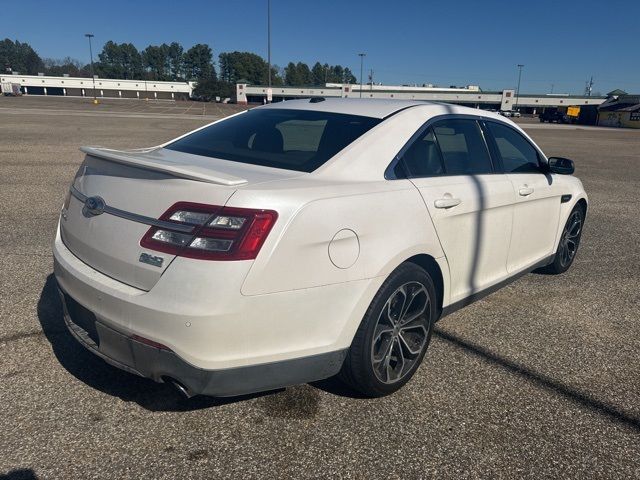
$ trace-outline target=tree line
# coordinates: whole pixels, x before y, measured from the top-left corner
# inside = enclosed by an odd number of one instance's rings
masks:
[[[206,44],[197,44],[186,50],[177,41],[170,44],[150,45],[140,51],[132,44],[107,41],[97,56],[93,66],[95,74],[102,78],[115,78],[164,81],[196,81],[197,85],[194,94],[206,100],[216,97],[229,97],[234,93],[236,83],[246,83],[265,86],[268,82],[269,70],[267,62],[259,55],[249,52],[223,52],[219,54],[216,69],[212,48]],[[29,44],[7,39],[0,41],[0,67],[4,71],[11,71],[33,75],[40,73],[58,76],[67,75],[91,78],[91,66],[69,57],[61,59],[41,58]],[[328,83],[356,83],[356,78],[348,67],[317,62],[311,68],[304,62],[289,62],[285,67],[271,66],[271,83],[275,86],[319,86]]]

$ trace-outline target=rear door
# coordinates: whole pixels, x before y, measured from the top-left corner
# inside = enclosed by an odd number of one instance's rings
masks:
[[[553,253],[559,219],[562,191],[549,173],[544,173],[540,154],[530,141],[514,128],[508,125],[492,121],[486,121],[485,124],[490,142],[498,157],[507,178],[512,183],[516,198],[513,215],[513,227],[507,264],[508,273],[516,272],[532,265]]]
[[[471,295],[506,277],[506,265],[512,226],[512,212],[514,195],[511,183],[504,175],[496,175],[480,126],[473,118],[453,118],[433,122],[402,154],[400,162],[404,166],[406,174],[420,191],[432,220],[449,265],[451,282],[451,301],[455,302]]]

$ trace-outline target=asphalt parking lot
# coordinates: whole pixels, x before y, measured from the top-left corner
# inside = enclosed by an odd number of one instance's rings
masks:
[[[571,271],[559,277],[531,273],[501,291],[440,321],[426,359],[413,380],[397,394],[380,400],[353,398],[332,382],[299,386],[276,392],[233,399],[182,398],[172,388],[119,371],[84,350],[66,332],[52,274],[51,244],[64,194],[83,157],[77,146],[90,144],[119,148],[151,146],[239,109],[235,106],[180,102],[109,101],[95,107],[86,99],[0,98],[0,457],[0,479],[37,478],[402,478],[640,478],[640,200],[640,131],[523,123],[547,154],[571,157],[591,199],[581,250]]]

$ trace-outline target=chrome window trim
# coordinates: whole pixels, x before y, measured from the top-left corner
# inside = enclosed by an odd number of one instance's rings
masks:
[[[138,223],[179,232],[184,233],[192,233],[195,227],[161,220],[146,216],[137,214],[119,209],[105,204],[103,213],[109,214],[118,217]],[[71,194],[77,199],[84,204],[86,200],[91,197],[84,194],[72,185],[70,189]]]

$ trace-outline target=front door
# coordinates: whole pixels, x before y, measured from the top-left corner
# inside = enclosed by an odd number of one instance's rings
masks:
[[[513,128],[497,122],[487,121],[485,124],[493,140],[507,178],[512,183],[516,199],[513,216],[513,227],[506,270],[510,273],[525,269],[553,254],[558,226],[562,192],[551,174],[543,173],[540,152],[521,134]]]

